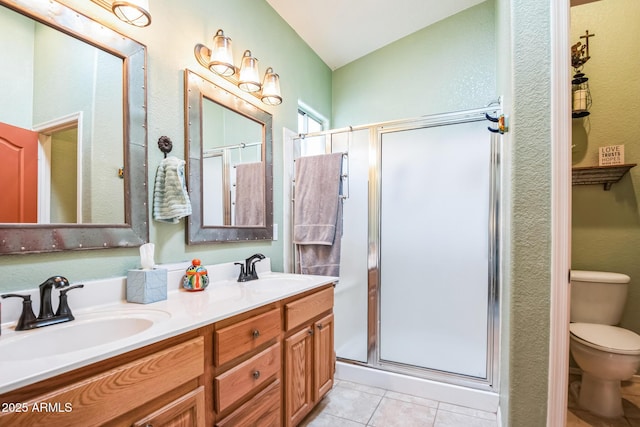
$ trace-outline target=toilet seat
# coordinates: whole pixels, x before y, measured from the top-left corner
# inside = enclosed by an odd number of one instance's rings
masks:
[[[589,323],[578,323],[570,323],[570,331],[573,338],[588,346],[599,350],[617,354],[640,355],[640,335],[626,329],[614,326]]]

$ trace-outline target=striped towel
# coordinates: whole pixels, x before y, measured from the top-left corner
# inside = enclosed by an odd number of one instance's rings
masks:
[[[181,218],[191,215],[192,211],[191,205],[185,182],[185,170],[184,172],[185,161],[172,156],[163,159],[158,168],[156,174],[153,203],[153,218],[157,221],[172,223],[178,223]]]

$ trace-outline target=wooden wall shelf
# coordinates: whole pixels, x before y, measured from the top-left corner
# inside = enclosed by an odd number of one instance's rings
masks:
[[[572,168],[572,184],[575,185],[600,184],[604,184],[604,190],[608,191],[614,183],[618,182],[630,169],[636,166],[636,164],[625,164],[623,165],[604,166],[576,167]]]

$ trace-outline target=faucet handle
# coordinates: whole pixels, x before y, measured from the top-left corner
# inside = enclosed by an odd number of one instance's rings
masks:
[[[237,281],[240,282],[244,282],[248,280],[248,272],[245,268],[245,266],[244,264],[239,262],[235,262],[234,265],[239,265],[240,267],[240,272]]]
[[[61,296],[65,296],[68,291],[78,288],[83,288],[84,286],[83,284],[79,284],[77,285],[71,286],[67,288],[60,290],[60,294]]]
[[[20,331],[20,330],[31,329],[30,324],[37,319],[33,311],[32,306],[31,295],[9,294],[5,294],[0,296],[4,299],[15,297],[23,299],[23,304],[22,311],[20,317],[17,322],[15,330]]]
[[[59,298],[59,303],[58,308],[54,316],[65,316],[69,318],[69,320],[75,320],[73,315],[68,304],[67,293],[71,290],[79,288],[83,288],[84,287],[83,283],[65,288],[60,291]]]

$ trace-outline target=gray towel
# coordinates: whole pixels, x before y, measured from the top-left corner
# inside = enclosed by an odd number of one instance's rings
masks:
[[[162,160],[156,172],[156,176],[154,188],[153,209],[153,216],[155,220],[163,222],[174,223],[178,223],[180,218],[186,217],[192,213],[191,205],[186,186],[184,169],[185,161],[174,156],[170,156]]]
[[[341,248],[342,226],[342,203],[340,203],[338,209],[336,231],[332,245],[323,245],[311,244],[313,245],[298,244],[298,271],[303,274],[339,277]]]
[[[265,203],[264,190],[264,170],[262,161],[255,163],[250,163],[238,164],[236,167],[236,186],[235,209],[235,226],[263,226],[265,217],[264,212]]]
[[[300,271],[304,274],[313,274],[339,276],[340,250],[340,241],[342,233],[342,208],[340,198],[342,162],[343,153],[334,153],[325,155],[302,157],[296,160],[294,226],[294,234],[293,239],[298,248]]]

